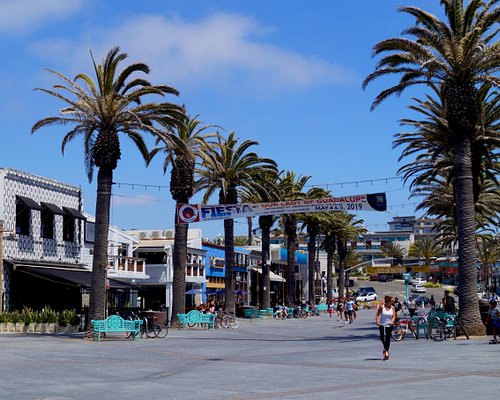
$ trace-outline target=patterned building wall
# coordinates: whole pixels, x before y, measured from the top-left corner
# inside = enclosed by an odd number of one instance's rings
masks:
[[[27,197],[38,203],[43,202],[54,204],[60,208],[67,207],[81,210],[81,202],[82,194],[79,188],[61,183],[53,180],[10,169],[0,169],[0,191],[1,199],[0,216],[5,222],[5,230],[15,232],[16,224],[16,195]],[[36,261],[79,264],[80,251],[83,231],[83,221],[75,218],[75,242],[63,241],[63,215],[54,215],[54,239],[41,238],[41,216],[39,210],[31,210],[30,235],[10,235],[4,236],[4,258],[21,261]]]

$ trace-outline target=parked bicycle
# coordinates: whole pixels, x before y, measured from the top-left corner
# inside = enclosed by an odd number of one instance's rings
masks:
[[[469,336],[464,325],[460,321],[455,314],[448,313],[443,311],[431,311],[428,318],[427,327],[428,334],[430,338],[436,341],[442,341],[452,337],[456,340],[457,330],[458,330],[465,335],[468,340]]]
[[[155,315],[151,318],[143,317],[132,312],[128,318],[130,320],[142,320],[143,322],[141,325],[141,332],[140,330],[141,337],[145,335],[149,338],[165,338],[168,334],[168,325],[165,323],[159,323],[158,319]],[[130,332],[126,335],[129,339],[132,335],[136,335],[137,334]]]
[[[308,314],[306,308],[302,308],[301,306],[298,306],[293,309],[293,317],[296,318],[303,318],[301,319],[307,318]]]
[[[240,326],[239,319],[232,313],[231,313],[224,311],[218,311],[216,316],[214,328],[219,328],[219,327],[236,329]]]

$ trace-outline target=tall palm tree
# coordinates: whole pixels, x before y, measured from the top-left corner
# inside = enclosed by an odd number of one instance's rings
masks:
[[[382,254],[385,258],[392,258],[391,266],[400,265],[402,264],[402,260],[405,256],[406,252],[405,248],[401,245],[397,243],[393,242],[388,242],[380,247]]]
[[[197,190],[205,190],[203,201],[206,202],[216,190],[219,190],[219,204],[238,204],[238,187],[246,187],[256,191],[265,191],[258,179],[259,174],[271,174],[277,172],[277,165],[273,160],[260,157],[254,152],[248,150],[259,143],[248,139],[239,144],[233,130],[226,139],[219,135],[216,143],[204,146],[204,150],[201,154],[202,166],[197,170],[198,178],[196,185]],[[225,302],[227,310],[235,311],[234,280],[233,268],[234,264],[234,219],[224,219],[225,245]]]
[[[150,152],[150,160],[160,153],[165,155],[163,166],[164,174],[170,166],[170,192],[176,203],[175,222],[175,237],[173,249],[173,278],[172,323],[177,323],[177,314],[185,313],[185,275],[187,259],[187,244],[189,224],[180,224],[177,220],[177,212],[180,205],[188,203],[194,192],[194,180],[195,166],[202,147],[213,134],[207,132],[214,125],[204,125],[197,114],[195,117],[186,116],[178,126],[162,123],[164,129],[158,135],[155,148]]]
[[[472,152],[472,143],[479,117],[478,102],[478,84],[491,82],[498,86],[500,79],[495,75],[500,67],[499,46],[495,39],[498,33],[496,26],[500,21],[500,14],[497,6],[499,0],[472,0],[465,6],[463,0],[440,0],[448,20],[442,21],[430,13],[416,7],[401,7],[400,11],[404,12],[415,18],[416,24],[403,33],[411,35],[416,39],[393,38],[381,41],[374,48],[374,55],[384,55],[377,65],[375,71],[364,80],[363,87],[376,78],[392,74],[401,75],[399,83],[381,92],[376,98],[372,106],[374,108],[391,95],[398,95],[411,86],[422,84],[441,88],[445,106],[446,121],[453,136],[455,149],[453,169],[455,178],[454,191],[457,207],[457,221],[459,268],[459,282],[461,289],[459,300],[459,318],[469,333],[481,335],[486,331],[481,319],[477,302],[475,261],[476,259],[474,233],[475,227]]]
[[[315,280],[316,264],[317,238],[320,233],[322,215],[319,213],[307,213],[303,214],[299,214],[298,218],[302,225],[301,230],[305,228],[308,236],[308,287],[309,301],[315,302],[315,286],[316,278]],[[330,192],[320,188],[313,188],[307,191],[305,198],[310,199],[325,198],[329,196]]]
[[[364,222],[361,220],[356,220],[354,215],[343,212],[334,211],[326,213],[321,225],[321,230],[325,236],[323,247],[327,253],[327,299],[329,302],[332,298],[332,290],[333,286],[332,277],[333,272],[332,268],[334,257],[334,252],[337,251],[339,270],[339,300],[344,297],[346,270],[346,262],[348,254],[348,243],[366,232],[366,229],[359,225]]]
[[[261,309],[266,309],[271,307],[270,298],[270,261],[271,257],[270,244],[271,229],[274,224],[276,217],[272,215],[261,215],[258,219],[259,226],[262,232],[261,258],[262,272],[260,276],[258,299],[257,300],[261,305]],[[272,174],[260,174],[257,178],[262,188],[257,191],[242,187],[241,194],[241,198],[244,203],[255,203],[276,201],[279,200],[276,182],[278,175],[274,171]]]
[[[108,260],[108,240],[110,201],[112,189],[113,173],[121,156],[119,135],[123,135],[132,140],[146,161],[149,155],[141,133],[146,132],[156,135],[158,131],[153,127],[153,123],[161,120],[165,123],[172,125],[179,123],[184,115],[183,108],[171,103],[141,102],[151,95],[163,96],[167,94],[178,95],[178,91],[170,86],[162,85],[153,85],[143,78],[132,78],[135,73],[149,74],[149,67],[142,63],[129,64],[119,70],[120,65],[128,56],[117,47],[110,50],[101,63],[97,65],[91,53],[95,76],[95,82],[88,74],[80,73],[72,80],[57,72],[48,70],[63,82],[52,89],[37,89],[54,97],[66,104],[58,116],[47,117],[36,122],[32,128],[32,133],[43,127],[55,125],[72,126],[64,138],[62,144],[63,153],[67,144],[79,135],[83,135],[85,164],[89,182],[92,180],[94,167],[98,167],[95,226],[95,237],[89,308],[89,319],[103,319],[105,315],[105,279]]]
[[[295,276],[295,252],[297,249],[297,214],[286,214],[282,216],[282,221],[286,238],[287,259],[286,280],[286,297],[288,305],[295,305],[297,302],[295,286],[296,285]],[[292,171],[281,172],[278,182],[279,192],[281,201],[297,200],[305,198],[303,190],[310,176],[298,176]]]

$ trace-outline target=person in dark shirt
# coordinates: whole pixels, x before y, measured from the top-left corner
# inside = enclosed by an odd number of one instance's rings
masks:
[[[456,313],[456,308],[455,299],[451,296],[450,295],[448,290],[444,290],[444,296],[442,300],[443,309],[445,312],[452,313]]]

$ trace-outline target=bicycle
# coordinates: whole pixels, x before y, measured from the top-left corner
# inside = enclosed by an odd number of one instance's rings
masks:
[[[401,341],[410,331],[416,340],[417,338],[416,334],[415,329],[412,318],[404,317],[397,320],[394,328],[391,333],[391,337],[396,341]]]
[[[146,317],[142,317],[138,315],[131,311],[131,315],[127,318],[130,320],[137,320],[139,319],[143,321],[141,325],[141,329],[140,333],[141,337],[145,335],[149,338],[165,338],[168,333],[168,327],[166,323],[161,323],[161,324],[157,322],[157,317],[154,316],[153,318],[149,319]],[[127,338],[129,338],[133,335],[135,336],[136,334],[132,332],[127,332]]]
[[[300,306],[293,308],[293,317],[296,318],[300,318],[304,319],[307,318],[308,314],[306,309]]]
[[[441,311],[432,311],[428,319],[428,333],[430,338],[436,341],[442,341],[452,336],[456,341],[457,331],[457,327],[469,340],[469,336],[463,323],[457,318],[456,314],[453,314]]]
[[[236,329],[240,326],[239,320],[234,314],[227,312],[223,311],[219,311],[215,320],[214,328],[218,328],[220,327],[227,328]]]

